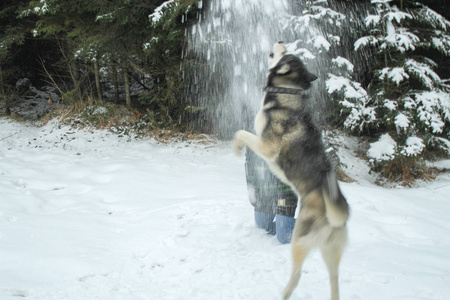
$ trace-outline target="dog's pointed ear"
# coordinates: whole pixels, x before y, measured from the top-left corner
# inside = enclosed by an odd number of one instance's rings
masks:
[[[276,70],[277,74],[282,74],[280,75],[288,73],[291,69],[291,66],[288,66],[290,65],[285,63],[277,66],[276,65]]]
[[[284,64],[278,65],[276,67],[276,73],[279,74],[285,74],[289,72],[290,70],[290,65],[286,63],[282,63]]]
[[[317,79],[319,78],[317,76],[313,74],[308,72],[306,76],[306,78],[308,82],[312,82],[316,80]]]

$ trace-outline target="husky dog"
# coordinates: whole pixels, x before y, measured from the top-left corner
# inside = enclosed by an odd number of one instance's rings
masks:
[[[275,44],[269,60],[269,70],[267,76],[266,94],[255,120],[256,135],[243,130],[237,131],[234,138],[234,150],[240,154],[245,145],[265,160],[273,173],[297,192],[300,197],[301,207],[296,222],[291,242],[293,267],[290,279],[283,293],[283,299],[288,299],[299,282],[303,263],[309,252],[316,247],[320,248],[329,273],[331,286],[331,300],[339,300],[338,275],[338,270],[342,253],[346,245],[347,235],[346,223],[349,216],[349,206],[339,187],[333,168],[326,155],[320,130],[314,125],[307,101],[309,101],[307,91],[317,77],[308,71],[299,58],[293,55],[287,54],[283,41]]]

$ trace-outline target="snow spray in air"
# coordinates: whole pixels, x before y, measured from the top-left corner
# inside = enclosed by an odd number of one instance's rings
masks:
[[[340,1],[330,0],[326,1],[262,0],[220,0],[216,1],[202,1],[197,24],[190,28],[188,33],[188,46],[184,55],[195,62],[193,68],[184,68],[185,80],[190,86],[185,101],[190,104],[190,109],[198,114],[196,119],[201,122],[200,126],[218,134],[221,138],[230,139],[237,129],[251,129],[254,118],[260,106],[268,63],[268,56],[276,42],[284,41],[289,52],[300,57],[310,71],[321,78],[313,84],[311,91],[316,121],[321,122],[327,118],[326,113],[331,112],[333,103],[327,93],[326,82],[330,73],[341,67],[338,61],[348,61],[338,57],[344,56],[359,64],[361,60],[353,54],[353,47],[348,47],[353,38],[348,22],[355,22],[357,13],[351,4],[344,4]]]
[[[266,72],[268,65],[267,60],[273,44],[284,39],[281,20],[285,19],[288,4],[283,0],[223,0],[219,1],[203,1],[203,7],[200,14],[198,23],[189,30],[189,47],[188,51],[194,53],[196,61],[198,65],[195,71],[186,74],[191,82],[188,99],[194,106],[203,111],[208,128],[223,138],[231,138],[236,130],[250,127],[262,100]]]

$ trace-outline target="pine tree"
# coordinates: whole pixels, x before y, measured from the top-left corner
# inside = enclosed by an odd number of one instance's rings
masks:
[[[372,69],[372,79],[367,88],[367,93],[362,92],[347,103],[343,100],[340,105],[351,109],[346,115],[345,127],[358,132],[366,131],[371,135],[380,136],[379,141],[372,144],[368,152],[374,167],[379,168],[389,166],[400,161],[404,163],[409,158],[423,156],[426,149],[430,150],[438,147],[450,153],[449,131],[450,113],[450,98],[448,86],[437,73],[438,65],[433,59],[437,51],[442,56],[449,57],[450,51],[449,35],[450,29],[450,22],[424,5],[415,4],[402,11],[396,5],[390,5],[391,0],[374,0],[375,13],[367,16],[364,21],[371,33],[359,39],[354,44],[355,50],[369,49],[373,54],[376,63]]]
[[[78,66],[85,75],[94,74],[98,100],[102,98],[100,80],[105,75],[114,79],[115,93],[117,98],[119,73],[123,79],[127,105],[131,106],[131,98],[130,87],[134,82],[148,91],[139,97],[149,105],[153,105],[155,109],[165,109],[174,107],[179,110],[180,102],[179,87],[179,65],[184,37],[184,25],[181,20],[193,10],[198,0],[165,0],[152,1],[140,0],[114,1],[100,0],[95,1],[81,0],[42,0],[40,1],[31,1],[28,9],[22,14],[38,16],[36,24],[36,32],[39,38],[53,37],[63,41],[65,53],[62,55],[71,63],[65,63],[67,70],[73,76],[75,89],[82,78],[77,79],[71,66]],[[90,83],[88,90],[95,85]]]
[[[27,38],[31,37],[32,20],[22,20],[18,18],[24,7],[28,4],[28,0],[3,0],[0,4],[0,93],[5,94],[13,85],[18,78],[15,78],[18,74],[22,73],[18,66],[13,62],[24,53],[20,50],[23,46]]]
[[[345,61],[347,66],[353,65],[348,58],[343,58],[349,53],[344,53],[343,46],[342,34],[349,22],[349,18],[342,13],[334,9],[332,1],[312,1],[308,0],[301,3],[297,3],[295,9],[296,14],[289,17],[286,21],[283,27],[286,31],[290,32],[294,41],[288,44],[288,51],[295,55],[299,56],[312,72],[314,72],[321,79],[314,85],[316,96],[316,111],[323,113],[317,116],[320,121],[333,121],[333,117],[336,109],[331,105],[330,96],[326,91],[326,85],[333,71],[337,71],[340,67],[335,64]],[[339,73],[347,79],[351,76],[350,72]]]
[[[326,1],[316,0],[309,0],[295,3],[295,15],[291,16],[283,27],[291,30],[295,41],[289,45],[289,50],[300,57],[320,79],[315,84],[315,111],[319,114],[318,119],[334,126],[343,124],[341,112],[342,109],[344,114],[352,111],[352,105],[364,106],[367,93],[358,82],[361,77],[360,68],[355,68],[354,64],[362,65],[366,64],[364,59],[349,48],[356,38],[362,25],[358,11],[354,9],[354,3],[330,0]],[[353,124],[346,124],[347,127]],[[363,4],[358,6],[365,7]]]
[[[59,77],[59,82],[63,82],[67,81],[66,77],[71,78],[72,82],[73,90],[64,90],[68,96],[63,95],[66,100],[72,99],[81,100],[87,95],[93,95],[93,85],[90,81],[91,74],[94,70],[93,60],[98,56],[99,45],[92,42],[94,38],[93,30],[95,29],[95,17],[100,2],[96,1],[83,1],[69,0],[65,1],[55,0],[43,0],[41,1],[30,1],[28,9],[22,12],[23,17],[33,17],[37,18],[34,30],[34,36],[36,39],[52,41],[58,45],[59,51],[58,55],[59,61],[50,65],[43,65],[48,70],[54,70],[46,76]],[[101,95],[101,90],[96,92]],[[86,52],[84,46],[89,49]]]

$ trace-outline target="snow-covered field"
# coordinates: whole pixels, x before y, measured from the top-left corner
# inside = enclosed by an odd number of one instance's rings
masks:
[[[290,272],[290,249],[254,226],[252,208],[248,202],[244,172],[244,158],[233,155],[229,144],[190,145],[184,143],[161,145],[151,140],[132,140],[102,131],[92,133],[49,124],[40,128],[0,118],[0,300],[17,299],[159,299],[250,299],[267,300],[279,299]],[[341,266],[341,298],[354,300],[387,299],[448,299],[450,292],[450,177],[448,173],[441,175],[436,181],[411,189],[386,189],[371,184],[362,163],[353,157],[348,149],[340,153],[351,175],[357,175],[358,183],[341,185],[353,209],[349,227],[350,241]],[[329,299],[328,275],[318,252],[313,252],[305,264],[302,279],[292,299]]]

